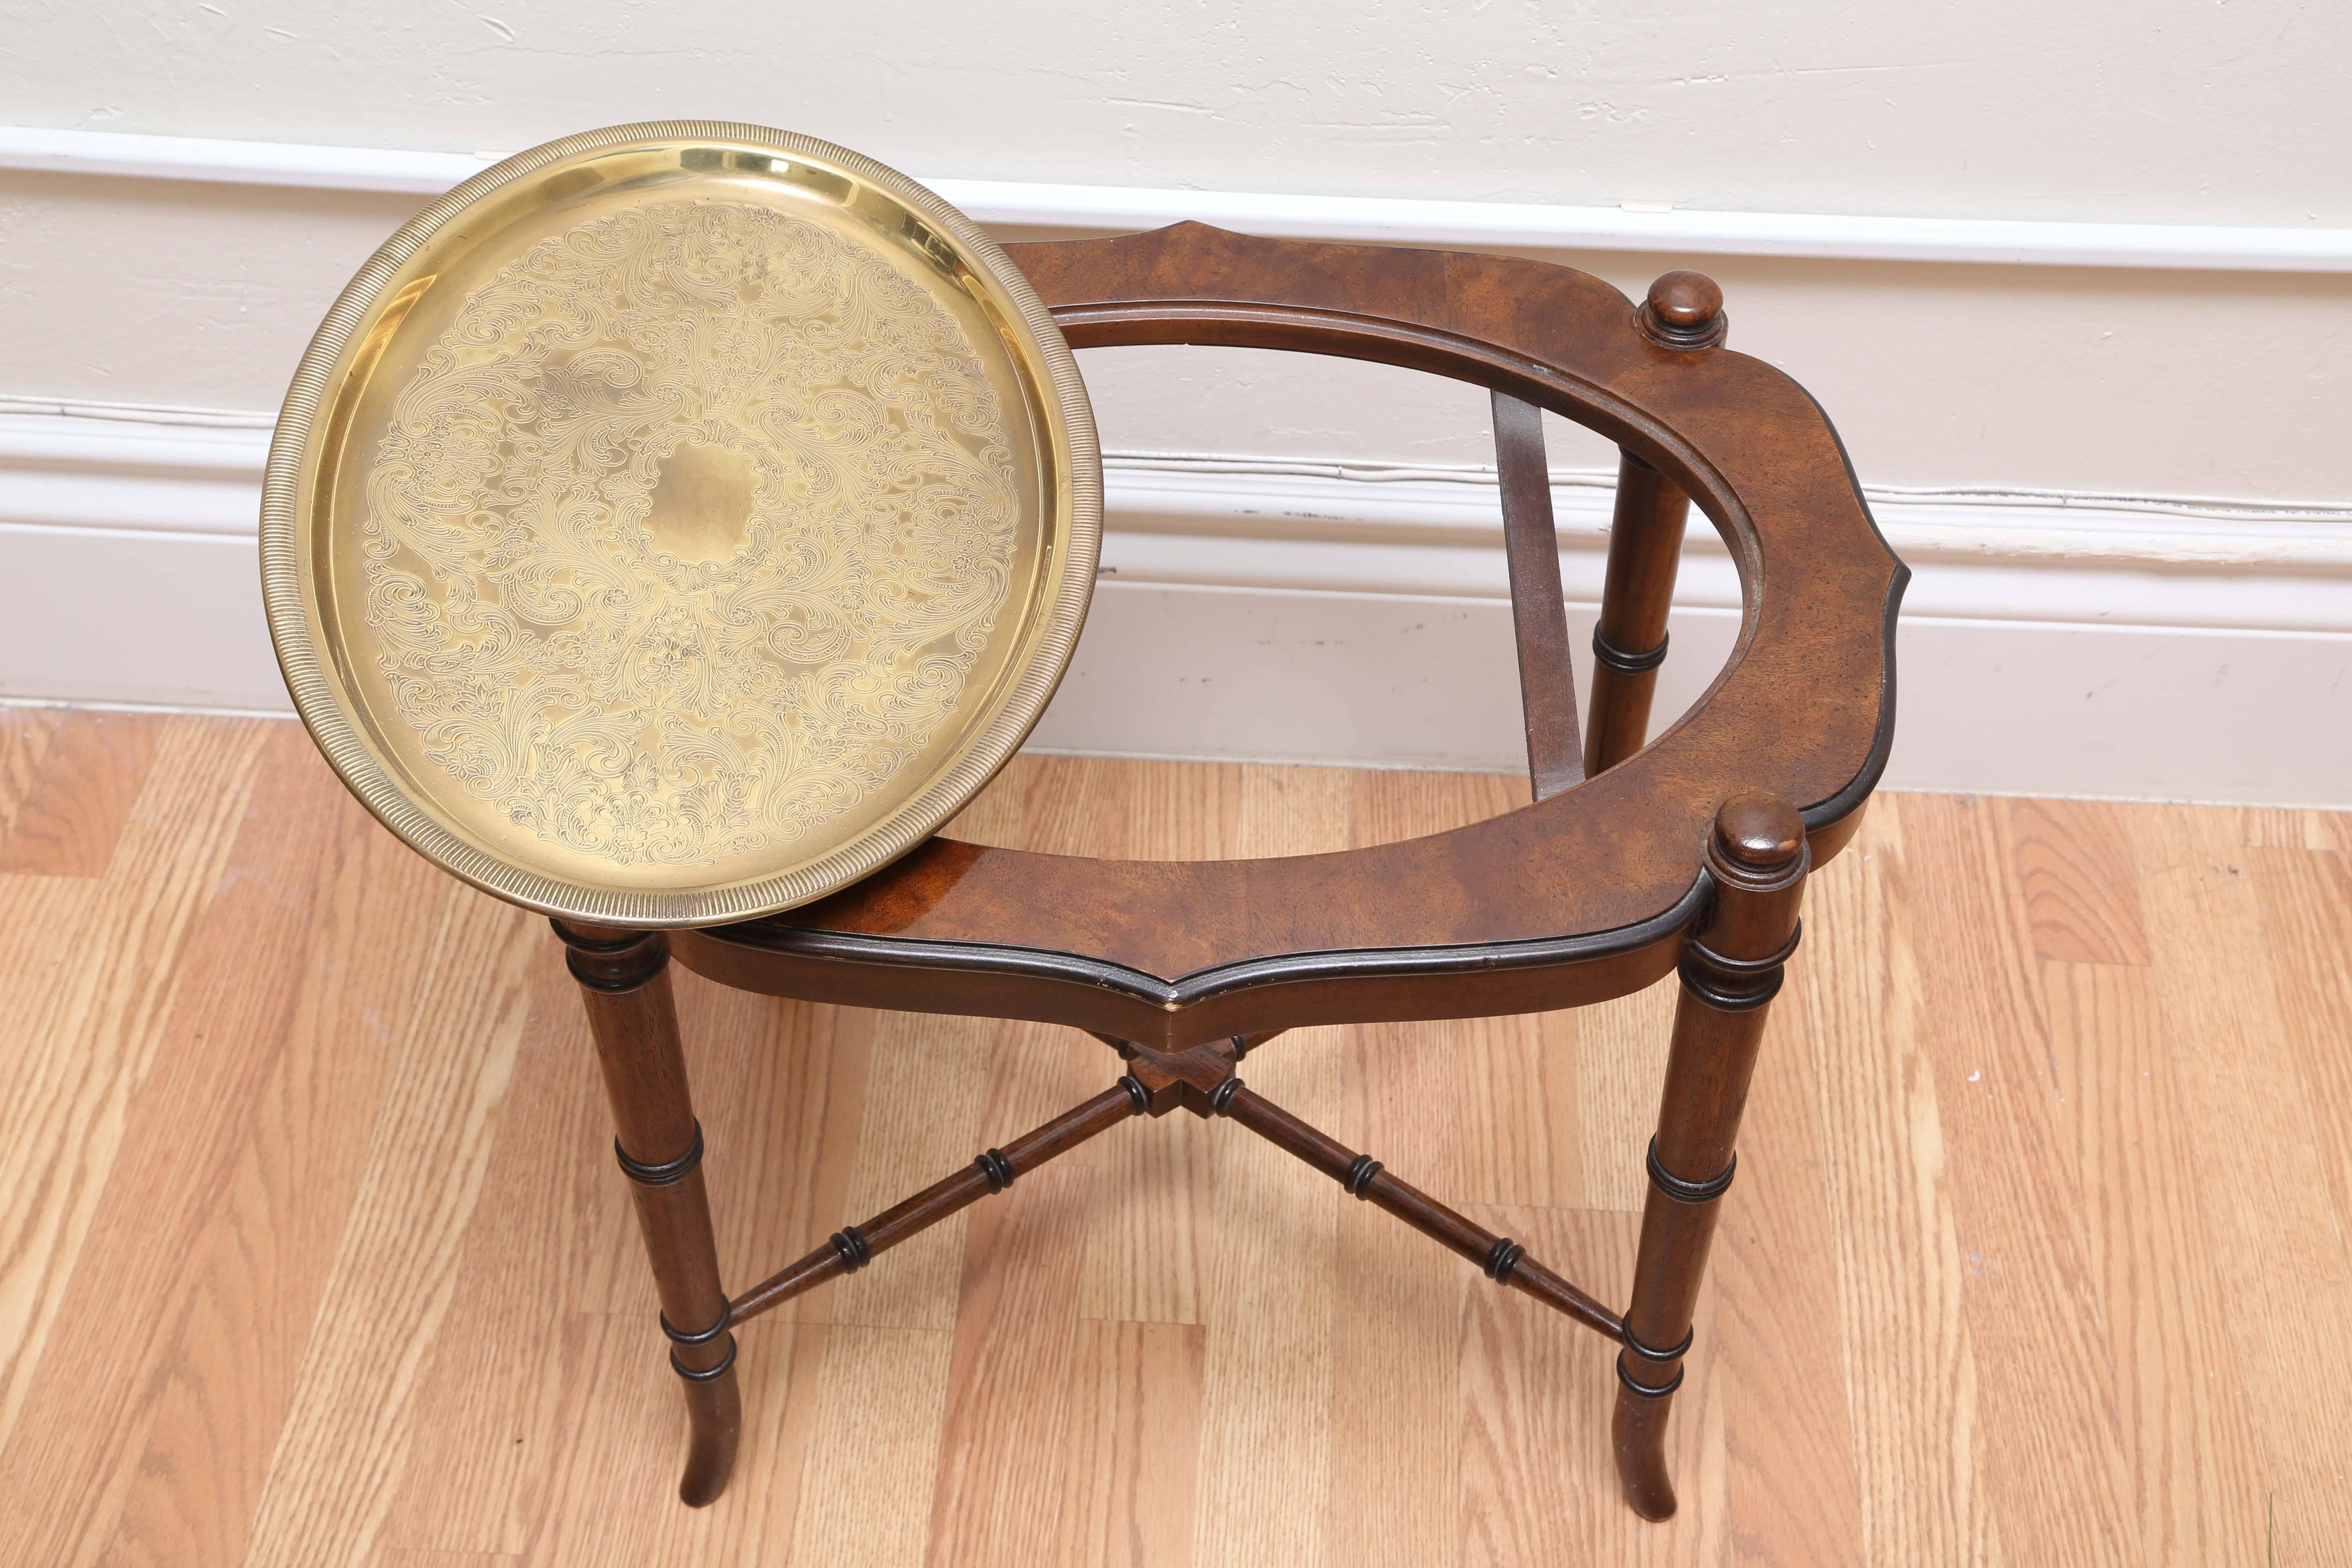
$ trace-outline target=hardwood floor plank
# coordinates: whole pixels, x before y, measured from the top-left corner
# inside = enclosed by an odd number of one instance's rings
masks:
[[[2254,849],[2248,858],[2279,993],[2281,1015],[2320,1144],[2320,1163],[2333,1203],[2339,1235],[2352,1238],[2352,855],[2330,851]]]
[[[2352,811],[2337,810],[2311,810],[2301,813],[2305,830],[2303,847],[2352,854]]]
[[[1061,1512],[1060,1568],[1187,1568],[1194,1563],[1195,1500],[1205,1334],[1201,1328],[1180,1323],[1079,1321],[1069,1374],[1067,1464]]]
[[[1639,1214],[1648,1191],[1644,1152],[1655,1130],[1680,983],[1671,974],[1642,992],[1580,1009],[1576,1016],[1581,1186],[1587,1205],[1599,1209]]]
[[[1489,1289],[1465,1290],[1456,1352],[1461,1432],[1459,1542],[1450,1560],[1467,1565],[1524,1565],[1579,1558],[1591,1531],[1585,1521],[1615,1503],[1616,1480],[1604,1451],[1587,1451],[1591,1435],[1607,1430],[1603,1402],[1614,1396],[1606,1345],[1534,1304]],[[1582,1226],[1555,1215],[1549,1236],[1537,1237],[1524,1215],[1495,1216],[1539,1258],[1565,1243],[1578,1227],[1599,1236],[1592,1252],[1610,1260],[1607,1268],[1589,1269],[1579,1281],[1617,1301],[1630,1287],[1633,1232],[1622,1215],[1584,1215]]]
[[[689,1065],[709,1150],[705,1162],[723,1278],[736,1293],[817,1247],[844,1222],[856,1223],[847,1211],[848,1191],[863,1123],[877,1014],[734,993],[681,972],[677,974]],[[831,1288],[822,1288],[775,1310],[778,1321],[825,1321],[832,1304]],[[641,1292],[652,1289],[632,1218],[627,1274]]]
[[[2243,806],[2214,808],[2233,816],[2239,826],[2238,841],[2247,847],[2305,847],[2306,812],[2292,807]]]
[[[31,788],[42,757],[69,710],[62,708],[0,705],[0,851],[5,851],[5,843],[21,805]]]
[[[0,910],[5,910],[8,960],[0,965],[0,1104],[18,1104],[53,1068],[49,1057],[54,1045],[47,1028],[54,1000],[101,901],[104,884],[91,879],[0,874]],[[0,1188],[0,1197],[15,1200],[24,1196],[22,1191]]]
[[[74,1532],[22,1542],[27,1559],[62,1563],[96,1561],[142,1467],[142,1455],[207,1255],[205,1246],[156,1248],[153,1235],[206,1238],[228,1200],[240,1156],[274,1078],[297,1002],[302,954],[325,923],[373,826],[324,770],[309,765],[309,741],[291,726],[272,726],[225,870],[178,962],[177,986],[145,1074],[124,1100],[120,1141],[21,1419],[40,1441],[12,1444],[0,1460],[0,1491],[67,1492],[96,1500],[72,1521]],[[255,973],[254,952],[298,955],[283,971]]]
[[[1459,1131],[1455,1163],[1462,1202],[1567,1208],[1584,1207],[1585,1135],[1579,1091],[1583,1038],[1575,1012],[1554,1012],[1421,1026],[1427,1036],[1418,1049],[1459,1053],[1466,1083],[1473,1089],[1457,1105]]]
[[[1069,1289],[1068,1266],[1086,1238],[1087,1190],[1097,1181],[1102,1143],[1150,1136],[1159,1127],[1148,1121],[1118,1126],[969,1209],[940,1458],[935,1483],[927,1560],[937,1568],[982,1563],[1018,1563],[1042,1557],[1059,1536],[1066,1483],[1071,1364],[1077,1352],[1078,1296]],[[1086,1100],[1108,1087],[1107,1052],[1067,1030],[1031,1025],[1004,1025],[994,1044],[983,1139],[992,1147]]]
[[[815,1386],[800,1394],[816,1405],[815,1425],[827,1440],[811,1446],[793,1523],[789,1560],[797,1563],[855,1563],[877,1568],[914,1568],[925,1561],[953,1348],[950,1331],[836,1323],[829,1329]]]
[[[684,1447],[685,1415],[671,1372],[656,1358],[645,1355],[643,1324],[635,1314],[569,1313],[559,1334],[560,1355],[567,1373],[553,1428],[566,1435],[522,1560],[532,1568],[634,1568],[657,1561],[654,1547],[669,1512],[683,1511],[677,1500],[677,1467]]]
[[[1338,1290],[1336,1221],[1343,1196],[1330,1181],[1228,1122],[1212,1139],[1202,1256],[1205,1333],[1195,1558],[1203,1563],[1277,1562],[1290,1568],[1315,1568],[1330,1560],[1328,1508],[1332,1481],[1333,1334]],[[1244,769],[1234,847],[1240,855],[1301,853],[1342,847],[1349,840],[1351,782],[1344,772],[1252,766]],[[1293,1031],[1250,1056],[1245,1076],[1250,1086],[1310,1123],[1332,1128],[1342,1111],[1342,1031],[1318,1028]]]
[[[67,711],[41,752],[39,763],[0,844],[0,872],[96,878],[106,872],[165,730],[173,721],[163,715],[79,710]]]
[[[266,731],[262,724],[184,721],[166,727],[150,787],[142,790],[122,834],[119,855],[38,1014],[40,1048],[0,1114],[0,1445],[13,1448],[39,1362],[120,1150],[131,1098],[149,1071],[181,979],[180,959],[220,879]]]
[[[1332,1324],[1331,1486],[1328,1555],[1331,1563],[1411,1568],[1449,1560],[1459,1538],[1461,1426],[1456,1342],[1463,1295],[1474,1286],[1494,1289],[1472,1267],[1370,1205],[1347,1200],[1339,1213],[1335,1261],[1339,1295]]]
[[[1328,1556],[1339,1563],[1416,1565],[1446,1560],[1458,1542],[1460,1422],[1455,1344],[1463,1292],[1476,1274],[1453,1254],[1369,1203],[1342,1197],[1337,1216],[1330,1423],[1334,1434],[1383,1433],[1381,1442],[1333,1441]],[[1443,1024],[1361,1027],[1343,1035],[1343,1111],[1336,1124],[1324,1124],[1341,1142],[1381,1160],[1391,1173],[1458,1209],[1465,1206],[1460,1119],[1465,1104],[1485,1099],[1472,1062],[1452,1047],[1456,1029]]]
[[[567,1374],[552,1426],[561,1437],[554,1471],[541,1493],[523,1563],[564,1568],[586,1564],[748,1564],[792,1562],[791,1542],[821,1405],[814,1397],[830,1331],[824,1323],[761,1322],[746,1328],[744,1343],[757,1340],[759,1357],[738,1357],[746,1424],[737,1473],[722,1503],[701,1510],[680,1505],[676,1493],[687,1436],[677,1378],[658,1358],[645,1356],[643,1325],[635,1314],[570,1313],[557,1337]],[[854,1553],[824,1561],[861,1562]]]
[[[269,1076],[257,1094],[225,1205],[189,1251],[201,1268],[146,1436],[138,1472],[107,1555],[111,1563],[220,1568],[238,1563],[364,1160],[370,1134],[441,910],[469,893],[379,829],[346,797],[338,805],[352,837],[306,940],[273,950],[247,949],[249,968],[226,972],[233,982],[289,990],[293,999]],[[324,766],[313,754],[299,768],[331,785]],[[258,832],[285,834],[285,823],[259,815]],[[262,882],[256,896],[286,891]]]
[[[404,1479],[418,1436],[414,1421],[421,1377],[456,1294],[467,1234],[480,1203],[529,1012],[548,953],[543,922],[477,893],[450,907],[435,941],[371,1142],[364,1172],[257,1511],[247,1562],[257,1565],[363,1558],[373,1549]]]
[[[1024,794],[1019,847],[1045,853],[1104,856],[1124,856],[1135,839],[1136,816],[1130,807],[1139,784],[1137,763],[1115,759],[1072,757],[1036,758]]]
[[[1077,1284],[1080,1317],[1098,1321],[1171,1324],[1200,1324],[1202,1318],[1201,1251],[1208,1218],[1202,1212],[1213,1141],[1232,1129],[1211,1125],[1187,1113],[1175,1113],[1141,1127],[1102,1139],[1095,1181],[1088,1197],[1084,1251]],[[1106,1072],[1118,1060],[1105,1052]]]
[[[2352,1264],[2333,1202],[2309,1087],[2298,1063],[2243,839],[2222,819],[2183,808],[2143,807],[2127,816],[2144,900],[2152,915],[2152,952],[2161,1026],[2186,1101],[2216,1280],[2228,1307],[2226,1325],[2237,1354],[2231,1369],[2265,1460],[2265,1535],[2273,1528],[2278,1562],[2342,1562],[2352,1546],[2352,1349],[2341,1329],[2352,1317]]]
[[[583,1070],[595,1049],[572,982],[551,932],[539,939],[532,991],[517,1053],[512,1086],[482,1183],[486,1194],[463,1237],[456,1289],[420,1374],[413,1425],[419,1436],[399,1497],[384,1522],[383,1540],[404,1547],[519,1554],[528,1547],[563,1437],[552,1428],[564,1384],[580,1371],[565,1363],[563,1326],[591,1261],[580,1244],[597,1187],[624,1180],[609,1160],[609,1121],[596,1074]],[[648,1313],[628,1354],[658,1366],[668,1348]]]
[[[1963,1294],[1979,1357],[1979,1393],[1988,1422],[2003,1435],[1986,1453],[1987,1492],[2009,1538],[2063,1558],[2138,1554],[2131,1468],[2120,1437],[2120,1411],[2103,1312],[2088,1258],[2082,1194],[2066,1154],[2065,1112],[2040,995],[2032,938],[1996,811],[1955,796],[1898,796],[1905,835],[1903,903],[1918,928],[1945,933],[1935,946],[1918,945],[1921,1036],[1938,1081],[1937,1104],[1967,1272]]]
[[[1342,769],[1251,764],[1242,768],[1232,853],[1243,858],[1331,852],[1347,847],[1355,838],[1352,812],[1354,774]]]
[[[2196,1112],[2183,1101],[2162,1037],[2157,987],[2147,971],[2102,965],[2046,964],[2044,984],[2083,1202],[2135,1481],[2143,1561],[2169,1563],[2257,1563],[2263,1531],[2264,1482],[2257,1444],[2239,1399],[2226,1325],[2231,1310],[2215,1277],[2213,1254],[2198,1198],[2188,1121]]]
[[[1341,1202],[1338,1237],[1339,1301],[1334,1327],[1334,1433],[1383,1435],[1378,1441],[1334,1441],[1330,1554],[1335,1563],[1417,1564],[1451,1561],[1462,1548],[1464,1422],[1459,1343],[1465,1293],[1494,1289],[1459,1258],[1368,1204]],[[1348,1144],[1380,1157],[1392,1173],[1454,1207],[1577,1200],[1584,1188],[1574,1023],[1566,1014],[1365,1026],[1346,1032],[1345,1113],[1336,1131]],[[1391,773],[1356,776],[1353,839],[1359,846],[1410,837],[1500,814],[1528,799],[1523,778]]]
[[[2197,812],[2210,824],[2232,818],[2243,827],[2240,841],[2246,847],[2294,848],[2340,852],[2352,851],[2352,811],[2277,807],[2199,806]]]
[[[1801,1068],[1815,1096],[1825,1155],[1822,1172],[1837,1247],[1836,1281],[1840,1331],[1846,1348],[1846,1402],[1858,1477],[1864,1560],[1874,1563],[1993,1563],[2003,1560],[1982,1468],[1989,1437],[1979,1405],[1979,1360],[1964,1300],[1966,1268],[1951,1190],[1937,1079],[1922,1010],[1921,938],[1906,917],[1906,819],[1880,798],[1844,855],[1810,878],[1805,896],[1806,955],[1793,965],[1779,1007],[1801,1006],[1808,1058]]]
[[[1079,1315],[1091,1320],[1198,1324],[1202,1320],[1201,1226],[1211,1141],[1221,1131],[1185,1113],[1156,1120],[1150,1128],[1102,1141],[1086,1221],[1087,1237],[1079,1280]],[[1027,842],[1065,852],[1144,858],[1198,858],[1237,855],[1246,770],[1232,763],[1166,767],[1129,763],[1099,769],[1092,775],[1111,797],[1111,810],[1087,819],[1081,833],[1075,823],[1050,823],[1043,817],[1030,826]],[[1115,1058],[1105,1053],[1105,1079],[1116,1076]]]
[[[1353,774],[1352,841],[1357,847],[1389,843],[1437,833],[1503,815],[1531,803],[1529,782],[1524,775],[1445,773],[1404,770],[1371,770]]]
[[[1121,848],[1072,851],[1178,861],[1234,858],[1244,795],[1244,768],[1238,764],[1192,764],[1173,767],[1130,762],[1122,764],[1127,821]]]
[[[941,836],[968,842],[1013,847],[1021,845],[1028,793],[1040,759],[1025,754],[1016,754],[965,807],[940,829]]]
[[[2148,962],[2147,942],[2126,840],[2114,805],[2102,802],[2010,799],[1990,803],[2004,833],[2024,898],[2034,952],[2046,960],[2145,966]]]
[[[986,1020],[883,1013],[875,1023],[861,1125],[845,1210],[826,1231],[861,1222],[970,1164],[981,1150],[1003,1136],[992,1127],[982,1134],[995,1025]],[[953,1331],[970,1212],[966,1210],[900,1245],[873,1266],[832,1284],[829,1317],[834,1323]]]
[[[1784,1564],[1801,1568],[1864,1562],[1860,1494],[1846,1396],[1848,1353],[1836,1288],[1838,1250],[1824,1168],[1830,1156],[1809,1071],[1806,1015],[1794,990],[1786,990],[1769,1021],[1741,1131],[1736,1180],[1720,1213],[1712,1266],[1727,1449],[1726,1508],[1734,1560],[1744,1564]],[[1824,961],[1800,949],[1798,970]]]
[[[1337,1223],[1343,1196],[1327,1178],[1231,1123],[1219,1123],[1212,1131],[1202,1240],[1204,1345],[1195,1557],[1201,1563],[1277,1563],[1307,1568],[1330,1561],[1326,1505],[1332,1488],[1334,1339],[1339,1291]],[[1329,1127],[1341,1109],[1338,1031],[1297,1030],[1252,1056],[1245,1077],[1251,1087],[1310,1122]]]

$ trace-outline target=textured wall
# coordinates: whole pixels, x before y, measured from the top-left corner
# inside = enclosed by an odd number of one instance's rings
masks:
[[[6,6],[0,92],[9,121],[47,126],[464,151],[518,148],[595,123],[656,117],[726,117],[803,128],[932,174],[1612,204],[1629,196],[1717,209],[2352,225],[2352,183],[2343,178],[2343,76],[2352,28],[2345,7],[2294,0],[1879,0],[1769,5],[1750,0],[1406,0],[1352,5],[1244,1],[850,5],[730,0],[335,5],[314,0],[19,0]]]
[[[2341,72],[2352,55],[2352,9],[2285,0],[1743,4],[1237,4],[802,5],[739,0],[344,6],[242,0],[0,3],[0,121],[22,125],[424,149],[507,151],[602,122],[672,116],[748,118],[841,141],[922,175],[1610,204],[1630,198],[1727,209],[2352,226]],[[1868,480],[2297,501],[2352,499],[2352,277],[1723,259],[1707,263],[1730,293],[1735,346],[1781,363],[1822,397]],[[0,173],[0,394],[246,409],[274,407],[308,333],[342,281],[416,204],[411,199]],[[1482,400],[1414,377],[1213,351],[1116,351],[1087,362],[1113,447],[1415,461],[1486,460]],[[1682,257],[1569,257],[1631,291]],[[1556,461],[1600,463],[1597,444],[1565,441]]]

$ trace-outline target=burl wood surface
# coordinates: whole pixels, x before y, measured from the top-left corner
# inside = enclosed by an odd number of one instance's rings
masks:
[[[1682,1513],[1653,1527],[1625,1510],[1609,1467],[1609,1348],[1231,1123],[1136,1119],[741,1334],[748,1427],[734,1486],[708,1511],[675,1500],[684,1424],[576,991],[545,923],[457,886],[371,824],[293,724],[0,710],[0,1563],[500,1565],[1273,1564],[2332,1563],[2352,1553],[2352,820],[2316,814],[1881,795],[1853,845],[1808,885],[1805,941],[1769,1021],[1671,1443]],[[1111,1053],[1072,1031],[777,1003],[676,975],[730,1289],[1110,1083]],[[1615,1302],[1626,1289],[1674,984],[1583,1014],[1301,1032],[1251,1053],[1249,1083]],[[1491,816],[1526,799],[1520,779],[1024,760],[961,823],[965,837],[1066,853],[1211,857],[1340,848]]]

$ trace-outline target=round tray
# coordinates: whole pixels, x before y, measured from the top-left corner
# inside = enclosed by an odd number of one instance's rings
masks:
[[[347,287],[300,363],[273,441],[262,513],[264,591],[278,657],[299,711],[341,779],[394,833],[458,877],[530,909],[596,923],[672,928],[751,918],[824,897],[914,847],[963,805],[1023,742],[1063,674],[1089,603],[1100,540],[1101,476],[1089,406],[1071,354],[1044,305],[991,238],[929,190],[859,154],[789,132],[722,123],[656,122],[589,132],[524,153],[464,183],[403,227]]]

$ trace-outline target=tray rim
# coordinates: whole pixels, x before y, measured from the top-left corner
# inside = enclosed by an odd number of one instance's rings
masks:
[[[260,521],[262,588],[274,649],[298,714],[339,778],[374,816],[412,848],[466,882],[521,907],[566,921],[633,929],[675,929],[727,923],[776,913],[839,891],[917,847],[969,803],[1024,742],[1066,673],[1090,605],[1099,558],[1103,509],[1101,463],[1091,405],[1073,354],[1045,304],[996,241],[932,190],[866,155],[797,132],[725,121],[656,121],[602,127],[530,148],[464,181],[425,206],[382,245],[341,291],[300,358],[277,423],[265,473]],[[922,788],[876,824],[824,854],[772,875],[689,890],[629,889],[563,879],[501,858],[445,826],[391,776],[360,732],[340,682],[331,679],[312,634],[313,592],[301,537],[310,516],[302,481],[320,412],[341,384],[335,367],[401,268],[452,221],[501,188],[576,156],[661,141],[738,145],[831,165],[888,194],[949,235],[1009,297],[1035,347],[1050,386],[1039,387],[1048,445],[1067,448],[1061,573],[1046,585],[1026,661],[996,712]]]

